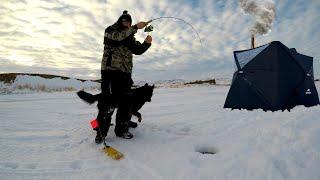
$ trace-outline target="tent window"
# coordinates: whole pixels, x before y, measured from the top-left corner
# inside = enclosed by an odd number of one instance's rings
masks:
[[[241,52],[236,52],[236,54],[235,54],[241,68],[242,68],[255,57],[261,52],[269,46],[269,44],[266,44],[266,45],[253,49]]]

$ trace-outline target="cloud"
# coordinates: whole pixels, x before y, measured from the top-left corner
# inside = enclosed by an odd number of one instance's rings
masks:
[[[152,47],[143,55],[134,57],[134,72],[133,76],[135,80],[150,80],[180,78],[193,79],[211,77],[231,77],[234,70],[233,50],[250,48],[250,39],[248,31],[252,24],[252,18],[245,14],[241,8],[238,1],[230,0],[178,0],[174,1],[170,0],[153,1],[143,0],[110,0],[48,1],[44,0],[32,1],[18,1],[8,0],[8,3],[0,3],[0,72],[13,72],[22,71],[26,72],[62,74],[67,76],[94,79],[100,78],[100,64],[103,51],[103,41],[104,29],[115,22],[125,9],[129,11],[135,23],[141,20],[147,20],[163,16],[172,16],[184,19],[192,24],[199,33],[203,42],[203,48],[191,27],[177,20],[167,19],[158,20],[152,23],[154,27]],[[315,57],[315,75],[320,78],[319,47],[320,33],[318,29],[320,25],[318,9],[320,8],[320,2],[315,0],[310,1],[298,0],[286,1],[274,0],[277,14],[270,33],[256,38],[257,44],[261,45],[278,39],[290,47],[296,47],[298,51]],[[141,31],[136,34],[136,38],[140,41],[144,40],[146,34]]]

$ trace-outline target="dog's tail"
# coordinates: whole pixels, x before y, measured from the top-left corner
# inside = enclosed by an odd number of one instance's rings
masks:
[[[98,100],[98,96],[97,95],[93,95],[82,90],[80,91],[78,91],[77,94],[79,97],[80,98],[84,101],[89,104],[93,104],[94,102]]]

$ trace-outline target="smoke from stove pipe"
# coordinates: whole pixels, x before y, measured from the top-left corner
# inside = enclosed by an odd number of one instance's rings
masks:
[[[245,13],[252,15],[255,21],[253,25],[250,29],[251,39],[251,47],[253,48],[255,47],[255,43],[254,41],[256,36],[258,35],[262,35],[266,34],[271,30],[272,24],[275,19],[276,11],[275,4],[273,0],[239,0],[241,6]]]

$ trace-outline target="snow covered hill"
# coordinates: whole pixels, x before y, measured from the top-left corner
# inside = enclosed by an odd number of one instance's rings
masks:
[[[60,76],[41,74],[12,73],[6,74],[0,74],[0,94],[24,94],[28,93],[49,92],[74,91],[82,89],[87,90],[100,90],[100,83],[96,80],[83,80],[72,78]],[[178,79],[172,80],[163,80],[154,82],[140,81],[134,82],[135,86],[142,86],[146,83],[153,84],[157,87],[170,88],[178,88],[186,86],[190,86],[186,80]],[[230,79],[213,79],[217,85],[230,85]]]
[[[77,79],[71,78],[63,79],[60,77],[49,78],[45,78],[40,76],[22,75],[16,75],[13,81],[11,82],[1,82],[0,80],[0,94],[26,93],[41,92],[45,92],[68,91],[73,91],[83,89],[91,90],[100,88],[100,84],[96,82],[92,81],[81,81]]]
[[[112,126],[106,142],[125,154],[125,159],[116,162],[102,153],[102,145],[95,145],[94,140],[95,134],[88,122],[98,114],[95,106],[90,106],[81,101],[74,92],[65,92],[0,95],[0,117],[1,121],[0,136],[0,179],[101,179],[113,179],[117,180],[134,179],[161,179],[190,180],[199,179],[204,180],[223,179],[238,180],[299,179],[320,180],[320,125],[319,121],[320,111],[320,106],[308,108],[300,106],[295,108],[290,112],[275,112],[227,110],[222,108],[229,88],[228,86],[198,86],[178,88],[156,88],[151,102],[146,104],[142,109],[143,120],[138,128],[130,130],[134,135],[133,139],[127,140],[116,137]],[[210,152],[213,154],[204,154],[200,152]]]

